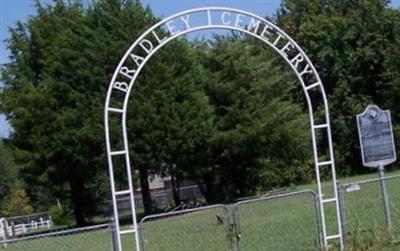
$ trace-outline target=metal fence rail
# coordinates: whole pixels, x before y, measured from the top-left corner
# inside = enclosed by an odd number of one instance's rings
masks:
[[[321,231],[318,219],[319,210],[317,201],[318,197],[313,190],[303,190],[301,191],[287,191],[270,193],[265,196],[241,201],[233,205],[216,205],[171,212],[144,217],[139,224],[140,244],[143,250],[150,251],[221,251],[225,250],[234,251],[281,250],[318,250],[321,246]],[[400,240],[400,175],[385,177],[389,201],[392,224],[390,231],[386,228],[385,213],[380,190],[380,178],[364,180],[337,185],[342,213],[341,217],[343,224],[342,229],[348,245],[355,241],[367,242],[376,236],[387,236],[395,240]],[[24,237],[0,242],[0,249],[7,251],[113,251],[113,231],[112,224],[103,224],[90,227],[66,230]],[[123,236],[121,245],[128,250],[135,250],[134,238],[130,236]]]
[[[174,250],[175,251],[195,251],[214,250],[216,251],[231,250],[229,238],[229,225],[230,225],[228,208],[223,205],[215,205],[204,207],[166,213],[148,216],[142,219],[140,223],[141,242],[143,250],[150,251]]]
[[[82,228],[78,228],[67,230],[35,235],[11,240],[1,241],[0,243],[0,247],[6,251],[112,251],[112,235],[109,223],[100,225]]]
[[[390,230],[390,236],[399,239],[400,237],[400,175],[386,177],[385,179],[389,200],[389,205],[392,225],[392,229],[387,229],[387,226],[385,218],[385,209],[382,201],[382,197],[380,185],[381,179],[379,178],[359,181],[338,185],[338,189],[340,193],[340,197],[342,202],[344,227],[346,240],[348,242],[356,238],[361,239],[367,237],[389,233],[388,230]]]
[[[318,223],[317,195],[311,189],[294,192],[244,201],[237,203],[234,208],[235,223],[238,240],[237,245],[239,250],[253,251],[262,250],[314,250],[318,249],[320,245]]]

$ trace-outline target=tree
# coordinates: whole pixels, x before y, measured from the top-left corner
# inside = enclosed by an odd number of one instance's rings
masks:
[[[400,108],[398,104],[400,97],[400,63],[398,59],[400,56],[400,52],[398,49],[400,46],[400,9],[394,10],[388,10],[389,20],[394,24],[390,26],[393,30],[392,31],[393,39],[384,52],[383,76],[383,80],[380,84],[378,92],[383,98],[382,102],[383,102],[385,108],[389,108],[391,112],[394,134],[396,138],[395,142],[399,142],[400,142]],[[397,144],[397,156],[400,156],[400,147],[398,143]],[[393,164],[399,167],[398,162]]]
[[[18,178],[18,166],[14,162],[12,156],[12,152],[3,141],[0,141],[0,173],[3,175],[0,175],[0,208],[2,208],[4,199],[11,194],[13,189],[15,189],[20,186]]]
[[[12,62],[3,69],[3,80],[5,84],[0,97],[2,102],[1,110],[6,113],[14,129],[11,141],[16,148],[15,155],[21,166],[22,176],[29,185],[28,191],[37,205],[52,205],[57,199],[69,201],[78,225],[84,225],[89,217],[95,213],[97,202],[103,199],[109,188],[104,186],[106,173],[103,139],[104,134],[102,116],[105,89],[121,53],[143,29],[156,21],[149,9],[144,9],[138,1],[101,0],[84,8],[78,1],[68,4],[61,1],[49,6],[37,3],[38,15],[33,17],[25,24],[20,23],[11,32],[12,36],[9,42]],[[165,47],[157,56],[160,60],[151,60],[139,78],[140,84],[130,106],[129,126],[133,152],[133,167],[138,169],[146,212],[151,212],[151,198],[148,185],[148,177],[158,172],[165,175],[173,175],[176,184],[183,178],[184,172],[199,155],[196,151],[203,146],[212,127],[213,115],[207,98],[201,90],[202,74],[191,60],[189,44],[184,39]],[[119,184],[126,180],[125,169],[116,170]],[[169,57],[177,50],[183,51],[174,58]],[[179,200],[176,186],[174,199]],[[118,126],[112,125],[111,130],[116,132]],[[47,192],[50,186],[51,194]]]
[[[2,214],[7,217],[24,215],[33,213],[33,209],[31,205],[30,204],[30,200],[26,193],[23,189],[18,189],[10,193],[10,194],[6,199],[3,207]]]
[[[206,91],[215,109],[217,120],[216,124],[217,132],[214,136],[211,143],[212,163],[212,169],[204,174],[204,183],[209,185],[202,188],[204,193],[209,196],[210,201],[218,201],[218,196],[228,200],[241,196],[247,196],[261,190],[269,189],[273,187],[309,179],[311,166],[308,160],[311,155],[310,141],[307,133],[308,117],[303,113],[301,104],[296,104],[294,91],[298,86],[294,77],[286,72],[290,72],[276,56],[267,49],[263,48],[260,41],[246,37],[242,37],[234,33],[232,37],[217,36],[209,47],[208,52],[203,54],[203,63],[205,68],[209,73],[211,81],[206,84]]]
[[[14,130],[10,141],[15,147],[15,158],[21,165],[21,174],[29,186],[27,191],[38,205],[47,205],[54,204],[57,198],[70,202],[78,225],[84,225],[89,217],[95,213],[97,201],[102,200],[109,189],[99,182],[104,180],[106,172],[103,142],[103,124],[102,115],[105,90],[121,52],[121,48],[126,48],[138,33],[155,21],[149,9],[144,9],[138,1],[100,0],[86,7],[79,2],[68,3],[59,1],[52,5],[36,4],[37,14],[24,23],[20,23],[10,30],[11,34],[8,44],[11,54],[10,58],[11,62],[2,69],[2,78],[4,85],[1,91],[1,111],[6,114]]]
[[[317,68],[328,95],[331,113],[335,154],[338,170],[342,175],[367,170],[361,166],[361,159],[355,119],[355,115],[362,112],[367,104],[375,103],[385,108],[396,109],[396,103],[388,100],[393,100],[395,87],[394,73],[399,71],[388,66],[389,58],[398,42],[398,30],[399,24],[398,11],[389,8],[387,0],[352,1],[316,0],[310,1],[284,0],[276,18],[278,25],[286,31],[304,47]]]
[[[180,204],[179,189],[179,182],[186,178],[193,178],[196,167],[202,166],[201,160],[207,151],[208,141],[214,133],[214,114],[208,99],[203,90],[206,80],[187,40],[178,40],[166,46],[148,63],[139,79],[129,106],[129,137],[132,143],[132,162],[139,171],[142,182],[147,181],[147,176],[158,174],[171,177],[174,199],[176,204]],[[146,212],[151,212],[152,208],[148,201],[144,201]],[[180,52],[174,55],[176,51]]]

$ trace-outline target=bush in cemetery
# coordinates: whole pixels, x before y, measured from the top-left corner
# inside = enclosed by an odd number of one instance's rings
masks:
[[[8,145],[2,140],[0,142],[0,174],[1,172],[0,179],[0,208],[2,208],[5,200],[10,193],[19,185],[18,174],[18,166],[14,162],[12,155],[12,151]]]
[[[31,205],[30,200],[26,193],[24,189],[18,189],[11,193],[5,200],[2,212],[3,215],[7,217],[14,216],[24,215],[33,213],[33,208]]]
[[[50,207],[50,215],[52,220],[55,225],[60,226],[69,226],[73,225],[74,222],[72,218],[72,214],[70,209],[66,206],[57,205]]]

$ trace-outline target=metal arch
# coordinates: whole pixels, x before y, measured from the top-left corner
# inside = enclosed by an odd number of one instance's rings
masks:
[[[257,15],[244,11],[230,8],[220,7],[205,7],[184,11],[171,16],[155,24],[140,36],[129,48],[120,61],[114,73],[108,89],[104,110],[106,146],[112,192],[114,213],[116,220],[117,242],[118,250],[122,250],[121,239],[121,234],[135,233],[136,243],[136,250],[140,250],[138,235],[132,178],[132,172],[130,163],[126,124],[126,119],[128,100],[134,84],[141,70],[147,62],[156,52],[173,39],[188,33],[206,29],[227,29],[242,32],[257,38],[271,47],[285,60],[295,73],[300,82],[306,97],[309,112],[313,149],[313,153],[317,182],[319,205],[321,212],[321,219],[323,244],[326,248],[330,239],[339,239],[342,248],[343,246],[343,239],[341,231],[340,208],[338,202],[338,197],[337,190],[334,189],[334,197],[329,199],[324,199],[321,184],[319,168],[327,165],[331,166],[332,176],[332,185],[335,189],[336,181],[336,176],[329,113],[328,103],[325,91],[319,76],[315,68],[310,60],[298,44],[280,28],[267,20]],[[109,107],[110,103],[111,95],[114,89],[114,84],[119,74],[122,67],[130,54],[138,45],[148,35],[168,22],[182,16],[200,12],[207,12],[209,24],[190,28],[175,33],[159,43],[151,52],[146,55],[142,63],[137,67],[125,93],[122,109]],[[244,28],[227,25],[211,24],[210,21],[212,11],[228,12],[240,14],[253,18],[273,28],[289,42],[293,45],[311,69],[312,74],[317,81],[313,85],[306,86],[305,82],[295,67],[284,53],[263,37]],[[110,142],[109,117],[110,112],[118,113],[122,114],[122,132],[124,149],[119,151],[112,151]],[[133,229],[121,231],[118,219],[118,208],[116,196],[125,194],[130,196],[130,204],[131,208]],[[115,191],[114,169],[111,157],[116,155],[124,155],[129,189],[124,191]],[[315,125],[313,106],[308,91],[315,87],[320,87],[324,108],[325,120],[325,124],[321,125]],[[329,202],[335,202],[338,228],[338,235],[327,236],[324,204]],[[318,153],[318,146],[316,140],[316,129],[326,128],[329,147],[330,161],[319,162]]]

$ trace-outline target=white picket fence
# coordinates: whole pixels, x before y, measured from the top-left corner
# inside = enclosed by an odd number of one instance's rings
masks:
[[[40,217],[39,221],[32,221],[29,223],[14,224],[12,221],[10,225],[8,222],[5,218],[0,219],[0,239],[6,240],[7,236],[19,236],[28,232],[29,232],[45,228],[50,229],[53,225],[53,223],[51,217],[50,217],[46,220]]]

